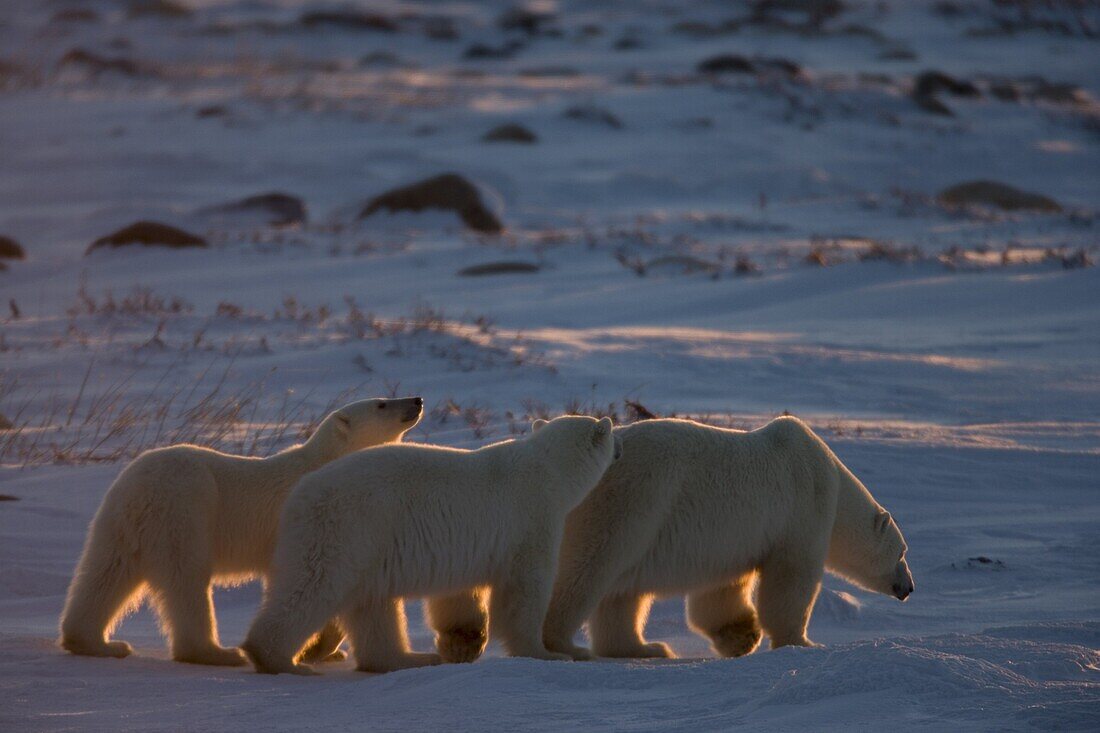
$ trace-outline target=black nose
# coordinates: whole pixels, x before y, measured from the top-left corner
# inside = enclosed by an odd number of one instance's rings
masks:
[[[413,400],[414,404],[418,407],[422,407],[424,403],[423,399],[420,397],[415,397]]]

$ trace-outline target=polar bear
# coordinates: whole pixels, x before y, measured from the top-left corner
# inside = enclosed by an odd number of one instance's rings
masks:
[[[280,512],[289,489],[304,475],[352,451],[400,440],[421,418],[423,401],[420,397],[360,400],[329,414],[306,442],[264,459],[230,455],[188,444],[147,451],[127,466],[108,491],[91,524],[60,620],[60,647],[80,655],[124,657],[132,653],[129,643],[108,640],[108,634],[128,609],[135,607],[148,589],[170,643],[172,658],[181,662],[233,666],[247,663],[239,649],[220,646],[211,596],[211,581],[232,584],[265,574],[273,551]],[[317,653],[327,657],[335,652],[344,636],[330,626],[319,641]]]
[[[410,652],[402,598],[491,587],[491,627],[510,655],[549,659],[569,659],[567,655],[548,652],[542,644],[541,632],[566,514],[592,489],[620,452],[610,419],[570,416],[535,422],[531,434],[471,451],[424,445],[385,446],[346,457],[303,479],[287,499],[265,600],[242,646],[259,672],[312,674],[310,666],[294,663],[297,652],[327,619],[337,616],[350,638],[359,671],[382,672],[441,663],[440,655]]]
[[[717,654],[731,658],[753,652],[766,632],[773,648],[788,645],[813,646],[805,633],[825,568],[865,589],[905,600],[915,587],[905,556],[907,548],[897,524],[818,436],[796,417],[782,417],[752,432],[721,429],[679,419],[651,420],[616,429],[626,454],[567,519],[554,591],[543,629],[547,649],[586,660],[592,653],[573,644],[574,635],[586,618],[593,652],[603,657],[671,657],[671,650],[661,642],[647,643],[642,634],[653,596],[687,594],[688,626],[710,639]],[[755,606],[751,595],[758,584]]]

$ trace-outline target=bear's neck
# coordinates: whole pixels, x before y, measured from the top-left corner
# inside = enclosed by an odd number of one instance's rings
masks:
[[[288,476],[295,476],[295,480],[305,474],[311,472],[340,457],[339,451],[325,449],[324,441],[316,440],[316,435],[306,442],[290,447],[265,459],[264,462],[276,473]]]
[[[874,529],[876,516],[882,509],[863,485],[837,458],[833,456],[839,480],[836,514],[827,559],[827,566],[829,570],[860,585],[867,578],[868,566],[873,560],[876,549]]]
[[[536,493],[524,493],[532,500],[538,494],[552,504],[563,501],[570,502],[570,494],[575,493],[572,485],[562,485],[571,481],[572,470],[562,471],[560,466],[548,461],[541,450],[533,450],[526,440],[504,440],[472,451],[481,462],[488,481],[496,485],[509,485],[516,480],[517,474],[526,477],[525,484]]]

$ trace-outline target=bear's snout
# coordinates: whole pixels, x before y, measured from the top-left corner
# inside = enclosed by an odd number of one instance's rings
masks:
[[[415,397],[408,400],[410,404],[407,408],[402,417],[403,422],[411,422],[416,420],[420,417],[423,407],[423,399],[420,397]]]
[[[905,601],[915,588],[913,582],[910,580],[897,583],[893,585],[892,589],[895,596],[899,601]]]

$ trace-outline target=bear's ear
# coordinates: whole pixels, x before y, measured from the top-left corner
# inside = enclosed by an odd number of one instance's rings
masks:
[[[876,533],[884,533],[890,525],[892,518],[889,512],[883,510],[876,515],[874,527]]]
[[[337,436],[341,438],[347,438],[350,432],[350,427],[351,421],[349,416],[342,412],[338,412],[334,414],[334,419],[333,423]]]
[[[547,421],[542,419],[535,419],[532,423],[532,432],[536,432],[540,430],[544,426],[547,424]]]
[[[604,417],[598,421],[593,431],[592,442],[594,446],[599,446],[611,433],[613,426],[609,418]]]

